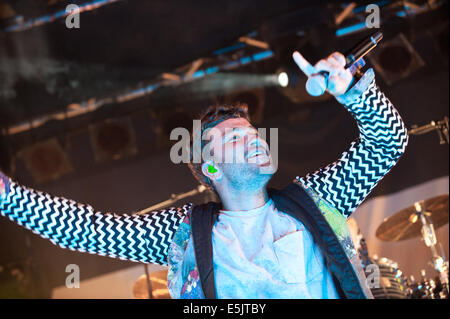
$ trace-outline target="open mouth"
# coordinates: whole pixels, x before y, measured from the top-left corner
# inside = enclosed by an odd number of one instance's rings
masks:
[[[256,150],[258,151],[255,151],[251,153],[247,156],[247,158],[251,158],[259,155],[266,155],[266,152],[260,150]]]
[[[259,147],[254,150],[251,150],[247,155],[247,159],[248,159],[259,156],[260,155],[268,156],[268,152],[265,148],[261,147]]]

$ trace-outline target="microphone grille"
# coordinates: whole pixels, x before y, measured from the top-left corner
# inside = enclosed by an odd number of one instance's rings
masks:
[[[325,93],[326,89],[325,77],[318,75],[320,76],[313,76],[309,77],[306,83],[306,89],[308,93],[312,96],[319,96]]]

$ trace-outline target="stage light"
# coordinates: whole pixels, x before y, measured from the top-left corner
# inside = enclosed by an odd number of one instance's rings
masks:
[[[30,171],[33,178],[36,183],[40,183],[47,182],[51,180],[55,180],[73,171],[72,165],[65,151],[56,138],[52,138],[47,140],[38,142],[21,150],[19,156],[24,162],[28,170]]]
[[[122,118],[108,119],[102,122],[90,125],[89,128],[92,147],[94,151],[96,162],[103,162],[111,159],[116,160],[126,157],[136,155],[138,151],[136,145],[135,136],[131,121],[127,116]]]
[[[277,77],[279,85],[282,87],[287,87],[289,84],[289,78],[287,73],[285,72],[280,72]]]
[[[413,46],[403,34],[399,33],[398,35],[380,44],[378,49],[373,51],[371,55],[368,58],[376,70],[389,86],[407,77],[414,72],[425,65],[423,60]]]
[[[182,106],[172,104],[168,107],[164,107],[156,108],[150,111],[150,115],[155,123],[153,130],[156,135],[156,145],[159,150],[165,150],[173,146],[178,141],[169,139],[171,132],[176,128],[184,128],[191,132],[192,129],[193,121],[198,110],[194,113],[190,111],[194,108],[190,102],[184,102]]]

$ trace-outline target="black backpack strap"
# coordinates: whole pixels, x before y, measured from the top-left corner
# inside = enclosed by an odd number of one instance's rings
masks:
[[[221,205],[217,203],[211,202],[209,203],[193,207],[191,215],[191,225],[194,249],[196,261],[202,288],[204,294],[207,299],[216,299],[213,263],[212,231],[212,230],[217,218]]]
[[[280,191],[273,189],[269,189],[269,194],[273,199],[277,208],[282,211],[301,221],[311,234],[316,244],[318,245],[327,261],[327,264],[333,276],[333,280],[337,279],[339,284],[337,288],[341,298],[367,298],[356,274],[341,244],[323,215],[312,199],[303,188],[296,184],[292,183]]]

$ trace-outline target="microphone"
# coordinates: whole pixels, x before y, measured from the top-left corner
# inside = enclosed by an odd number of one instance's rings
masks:
[[[362,58],[370,52],[380,42],[384,35],[380,32],[377,32],[372,35],[362,40],[345,54],[346,62],[345,69],[350,69],[353,75],[361,68],[366,64]],[[309,77],[306,83],[306,89],[309,94],[313,96],[319,96],[325,93],[328,83],[328,77],[329,73],[325,71],[322,71],[317,74]]]

